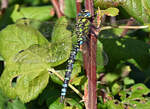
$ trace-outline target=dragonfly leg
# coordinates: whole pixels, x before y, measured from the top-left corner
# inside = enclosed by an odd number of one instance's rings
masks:
[[[98,36],[95,32],[91,30],[90,32],[91,32],[97,40]]]
[[[98,34],[99,28],[92,24],[91,26],[90,24],[90,33],[92,33],[93,34],[95,38],[98,38]]]

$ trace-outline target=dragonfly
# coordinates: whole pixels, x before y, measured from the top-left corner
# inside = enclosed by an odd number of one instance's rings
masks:
[[[84,10],[79,13],[79,19],[77,24],[75,25],[69,24],[68,26],[67,23],[56,23],[55,26],[54,25],[54,23],[50,22],[42,22],[30,19],[26,19],[24,18],[19,21],[18,22],[17,24],[23,23],[25,25],[30,25],[37,29],[47,38],[49,38],[49,37],[52,32],[51,38],[50,36],[51,40],[52,43],[43,45],[36,44],[24,50],[20,50],[16,55],[14,60],[16,61],[14,62],[28,63],[30,60],[30,64],[39,62],[38,61],[38,58],[29,55],[29,51],[35,54],[44,58],[43,60],[47,63],[54,63],[50,66],[56,66],[61,64],[67,60],[65,59],[68,59],[68,63],[64,80],[64,84],[62,85],[61,96],[61,101],[62,103],[65,98],[66,94],[69,80],[70,80],[71,75],[73,67],[74,61],[75,63],[77,53],[80,51],[80,46],[84,43],[88,42],[88,35],[90,30],[89,29],[90,23],[89,19],[91,18],[91,14],[86,10]],[[64,32],[63,31],[60,27],[58,31],[56,28],[56,32],[60,32],[62,34],[64,34],[65,38],[58,35],[53,34],[53,31],[50,31],[53,26],[54,26],[54,31],[56,26],[61,25],[61,27],[64,27],[65,24],[66,26],[67,29],[72,32],[72,30],[76,29],[75,34],[77,35],[71,34],[69,31],[68,33]],[[99,60],[97,60],[96,64],[99,65],[106,65],[108,62],[108,58],[107,54],[103,51],[102,52],[102,57],[103,58],[99,57],[98,51],[97,59],[101,59]],[[69,54],[70,55],[66,54],[69,50],[70,51]],[[57,41],[55,37],[59,37],[58,39]],[[71,36],[72,42],[69,39]],[[82,52],[84,52],[84,48],[83,47]],[[69,47],[71,44],[72,48]],[[40,28],[36,28],[40,26]],[[51,52],[52,54],[48,53]],[[95,49],[94,47],[93,50]],[[69,42],[69,46],[68,44]],[[55,59],[54,57],[55,55]]]
[[[91,13],[87,10],[82,10],[78,15],[78,19],[76,25],[75,30],[77,37],[77,43],[74,45],[70,54],[70,56],[68,60],[67,71],[66,69],[65,75],[64,82],[62,86],[61,95],[61,101],[62,103],[65,97],[68,85],[71,75],[72,69],[73,71],[73,66],[77,52],[80,50],[80,45],[81,47],[84,43],[88,44],[86,43],[89,39],[89,35],[90,31],[93,33],[91,29],[92,28],[91,24],[91,20],[92,18]],[[93,35],[97,38],[97,35],[94,33]],[[86,47],[89,45],[85,46]],[[94,49],[93,47],[92,49]],[[107,61],[108,63],[108,60]]]

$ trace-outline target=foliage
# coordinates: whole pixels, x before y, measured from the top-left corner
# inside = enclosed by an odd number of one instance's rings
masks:
[[[71,19],[76,17],[76,8],[75,1],[66,0],[64,4],[64,15],[67,17],[62,17],[58,19],[54,15],[54,10],[52,5],[46,0],[36,0],[38,1],[26,0],[22,1],[22,3],[14,0],[9,2],[9,7],[0,18],[0,60],[5,63],[3,68],[3,63],[0,63],[0,71],[3,71],[0,77],[0,109],[31,109],[53,109],[57,108],[64,109],[81,109],[85,107],[84,103],[79,101],[83,100],[69,87],[68,90],[64,105],[60,103],[60,93],[62,82],[56,75],[55,71],[62,77],[64,77],[66,67],[66,62],[69,57],[72,48],[72,44],[76,43],[76,36],[74,33],[74,22],[76,21]],[[147,109],[150,105],[149,99],[150,87],[149,83],[150,71],[150,48],[148,35],[150,30],[146,29],[130,31],[122,38],[119,37],[124,29],[114,28],[113,29],[101,31],[98,38],[97,49],[97,76],[98,80],[97,83],[98,109],[123,109],[127,108],[134,109]],[[129,17],[133,17],[140,23],[145,25],[149,23],[150,19],[150,15],[149,0],[124,0],[126,1],[114,0],[110,1],[104,0],[95,0],[95,10],[98,10],[97,7],[104,8],[106,9],[100,11],[107,16],[114,16],[118,15],[116,19],[120,19]],[[76,56],[76,61],[74,65],[70,83],[76,87],[81,94],[86,90],[87,80],[83,67],[83,63],[82,53],[80,52]],[[105,67],[102,51],[104,49],[109,59],[108,63]],[[118,14],[118,8],[111,8],[119,5],[119,16]],[[123,15],[125,11],[127,15]],[[44,22],[48,20],[52,22]],[[48,28],[48,30],[44,31]],[[103,76],[103,72],[105,72]]]

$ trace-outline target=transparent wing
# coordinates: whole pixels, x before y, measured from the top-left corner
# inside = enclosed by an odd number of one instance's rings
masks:
[[[103,49],[103,45],[102,44],[98,39],[97,41],[96,56],[96,63],[97,67],[101,67],[99,66],[103,67],[105,64],[106,66],[109,61],[109,59],[107,54]],[[107,26],[113,26],[115,28],[118,26],[122,25],[126,25],[128,23],[129,19],[123,19],[125,20],[120,20],[113,23],[114,24],[110,23],[105,23],[107,22],[102,23],[102,27]],[[90,47],[88,42],[87,44],[86,42],[86,46],[83,46],[82,52],[83,51],[85,55],[87,55],[88,58],[89,56],[89,55],[87,51],[87,49],[88,51]],[[140,24],[134,20],[133,19],[134,24],[133,22],[131,26],[138,25]],[[95,52],[95,48],[91,48],[93,49],[90,51],[94,53]],[[94,57],[90,58],[93,59],[94,59]],[[85,62],[88,62],[86,59]]]
[[[107,53],[103,50],[102,52],[102,56],[103,60],[102,58],[103,62],[102,60],[103,63],[101,64],[106,65],[107,65],[109,61],[109,59]]]
[[[131,34],[135,32],[136,31],[138,30],[136,29],[131,29],[131,25],[132,27],[134,26],[138,26],[141,24],[136,21],[137,20],[131,19],[123,19],[125,20],[121,20],[111,23],[102,23],[101,30],[104,30],[100,32],[99,35],[100,38],[117,38],[121,36],[125,33],[128,35],[129,34]],[[124,28],[121,27],[125,26],[124,27]],[[126,30],[125,28],[126,25]],[[130,30],[129,28],[130,25]]]
[[[101,42],[98,40],[97,39],[97,43],[96,48],[92,48],[91,51],[93,53],[97,53],[93,56],[96,56],[96,64],[98,67],[104,67],[106,64],[107,66],[107,64],[109,60],[109,59],[106,52],[103,50],[103,46]],[[90,55],[88,51],[90,47],[89,42],[87,42],[83,45],[82,50],[83,54],[87,56],[85,57],[89,57],[89,55]],[[89,61],[85,60],[84,59],[85,63],[89,63],[87,62]],[[95,57],[91,57],[91,59],[94,59]]]
[[[47,39],[51,39],[51,37],[53,33],[52,30],[53,32],[53,28],[57,27],[58,24],[59,26],[62,25],[66,26],[67,24],[67,29],[73,32],[75,29],[75,20],[73,21],[70,20],[68,24],[68,20],[66,23],[65,21],[61,23],[62,24],[55,22],[57,21],[48,21],[42,22],[38,20],[30,19],[29,19],[24,18],[17,21],[18,23],[23,22],[32,26],[40,31]],[[100,25],[102,25],[101,27],[107,26],[111,26],[115,28],[120,25],[124,25],[128,23],[127,22],[130,20],[128,19],[123,19],[125,20],[120,20],[113,23],[113,24],[109,22],[110,23],[106,22],[104,22]],[[139,25],[139,23],[134,20],[132,21],[134,22],[131,26]]]
[[[120,20],[115,20],[113,23],[109,22],[104,22],[100,25],[105,26],[115,26],[113,27],[121,25],[126,25],[129,21],[131,26],[140,25],[140,23],[139,23],[134,19],[122,19]],[[131,22],[132,22],[132,23],[131,24]]]
[[[53,33],[53,29],[58,27],[59,26],[65,26],[66,28],[67,29],[72,32],[74,31],[75,27],[75,21],[73,21],[69,20],[64,17],[62,18],[61,19],[66,19],[64,20],[60,20],[59,18],[59,22],[58,20],[56,21],[57,20],[51,21],[43,21],[45,22],[33,19],[23,18],[18,20],[17,23],[21,23],[32,26],[33,27],[37,29],[47,38],[51,38],[51,37]]]
[[[35,28],[43,29],[41,30],[43,34],[44,35],[48,35],[48,39],[50,39],[50,43],[42,45],[36,44],[31,45],[30,47],[26,49],[21,51],[22,52],[17,53],[14,59],[15,62],[24,63],[22,64],[28,63],[32,64],[41,63],[50,63],[52,67],[53,66],[56,66],[64,62],[69,58],[70,52],[72,48],[72,44],[73,40],[71,39],[75,39],[75,37],[77,36],[73,35],[72,30],[68,30],[71,28],[68,29],[68,25],[70,26],[65,18],[63,18],[61,19],[55,23],[56,22],[46,22],[42,23],[38,21],[28,21],[31,19],[21,19],[20,22],[26,25],[29,25],[34,27]],[[50,26],[53,26],[53,31],[50,32],[47,30],[51,29]],[[18,24],[20,24],[19,22]],[[46,27],[43,27],[44,26]],[[47,27],[49,28],[46,28]]]
[[[26,25],[30,25],[35,28],[39,30],[47,39],[51,40],[51,43],[46,45],[34,45],[28,48],[22,52],[18,53],[15,57],[15,61],[18,62],[26,63],[28,61],[32,62],[37,62],[37,61],[41,56],[40,60],[43,59],[41,60],[45,63],[52,63],[52,66],[55,66],[60,64],[67,60],[69,57],[72,45],[72,44],[76,43],[77,38],[76,37],[75,32],[74,34],[75,24],[73,23],[71,23],[66,20],[63,21],[61,20],[57,22],[48,22],[50,21],[45,22],[41,22],[37,20],[29,19],[22,19],[17,22],[19,23],[17,24],[22,23]],[[106,53],[102,50],[102,45],[98,43],[97,50],[97,65],[103,66],[107,64],[108,62],[108,57]],[[84,47],[82,51],[85,52]],[[93,50],[95,49],[94,47]],[[87,46],[88,48],[88,45]]]

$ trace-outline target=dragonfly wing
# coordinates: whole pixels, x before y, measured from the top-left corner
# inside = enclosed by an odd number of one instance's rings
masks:
[[[43,61],[47,63],[47,62],[51,63],[51,66],[55,66],[60,64],[67,60],[69,58],[70,52],[72,48],[72,41],[73,37],[77,37],[74,35],[72,37],[72,31],[68,30],[67,20],[65,18],[59,19],[58,23],[57,21],[52,32],[51,41],[49,44],[41,45],[37,45],[36,48],[33,44],[34,47],[32,47],[32,46],[20,53],[19,53],[14,57],[18,58],[14,60],[16,60],[16,62],[22,61],[20,62],[26,62],[21,60],[32,61],[34,61],[34,59],[37,60],[33,56],[33,54],[38,56],[39,58],[41,55],[43,59],[44,57]],[[53,24],[54,26],[54,23],[46,22],[44,24],[52,25]],[[39,53],[32,52],[34,48],[37,51],[39,51]],[[32,54],[32,56],[29,52],[29,51],[33,53]],[[36,25],[38,23],[37,21]],[[38,26],[40,24],[39,22]],[[31,57],[33,57],[32,60]],[[65,21],[65,25],[64,23]]]
[[[16,24],[17,22],[17,24],[22,23],[27,24],[25,25],[29,25],[35,28],[41,32],[46,38],[51,38],[51,37],[53,33],[53,29],[58,27],[59,26],[65,26],[66,28],[67,29],[72,32],[73,32],[75,27],[75,23],[74,21],[66,20],[62,20],[67,18],[64,17],[62,18],[58,19],[60,20],[54,21],[43,21],[32,19],[24,18],[17,20]]]
[[[30,65],[43,63],[48,64],[51,66],[56,66],[66,61],[68,58],[70,54],[70,52],[72,48],[72,43],[70,38],[70,41],[67,37],[67,40],[62,40],[62,42],[52,43],[47,44],[43,45],[36,44],[32,45],[28,48],[24,50],[22,50],[22,52],[17,53],[14,58],[14,61],[21,64],[30,64]]]
[[[93,55],[93,57],[90,58],[92,59],[93,61],[95,57],[94,56],[96,56],[96,62],[95,60],[96,63],[95,64],[97,65],[97,69],[100,69],[101,71],[102,67],[103,69],[106,64],[107,66],[107,64],[109,60],[109,59],[106,53],[103,49],[102,43],[101,42],[97,40],[97,47],[95,52],[95,48],[92,48],[91,51],[92,53],[96,53],[97,54]],[[86,65],[85,67],[89,67],[87,65],[91,65],[86,63],[88,63],[92,60],[89,59],[90,56],[89,51],[90,53],[89,49],[90,51],[89,47],[90,49],[89,42],[90,41],[86,42],[85,43],[82,47],[82,50],[81,50],[84,56],[85,54],[87,58],[88,59],[84,59],[84,62]],[[77,56],[81,58],[83,57],[80,57],[80,54]],[[80,61],[82,62],[83,60],[81,59]],[[96,70],[98,71],[100,70]]]
[[[109,60],[108,56],[104,50],[102,52],[103,61],[102,65],[104,65],[104,66],[108,64]]]
[[[120,19],[122,20],[117,20],[114,22],[113,23],[109,22],[104,22],[103,21],[102,26],[115,26],[113,27],[121,25],[125,25],[129,22],[134,22],[131,24],[132,26],[139,25],[141,24],[134,19]]]

